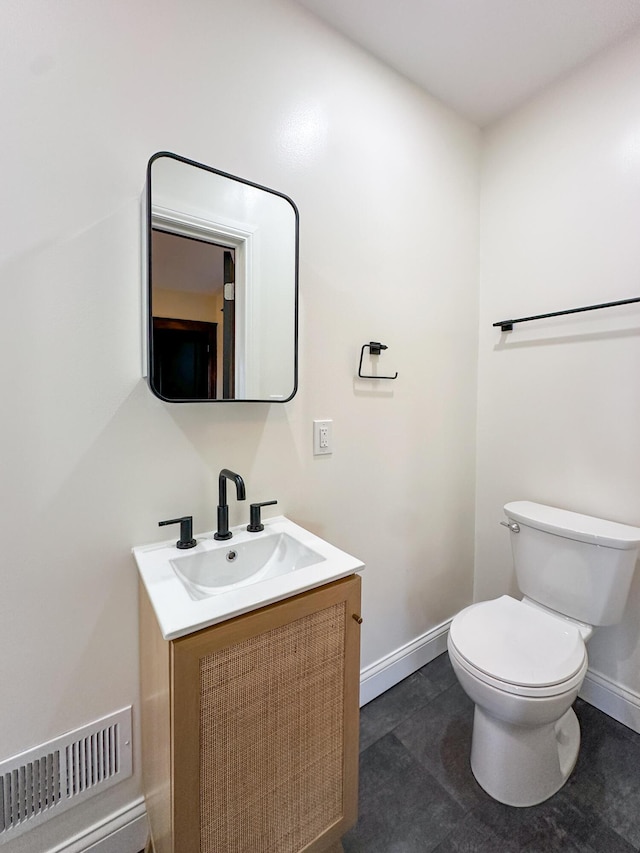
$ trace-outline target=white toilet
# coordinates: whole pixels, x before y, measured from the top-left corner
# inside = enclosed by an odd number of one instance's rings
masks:
[[[451,662],[460,684],[475,704],[470,766],[479,784],[496,800],[512,806],[532,806],[547,799],[562,787],[576,763],[581,733],[572,705],[582,685],[588,664],[585,644],[592,634],[592,626],[614,624],[622,618],[640,546],[640,529],[526,501],[506,503],[505,507],[515,568],[523,600],[506,596],[474,604],[461,611],[452,621],[447,645]]]

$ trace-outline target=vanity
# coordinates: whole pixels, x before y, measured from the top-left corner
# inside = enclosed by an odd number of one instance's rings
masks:
[[[161,526],[180,523],[180,539],[132,549],[139,569],[142,760],[143,785],[151,836],[146,853],[340,853],[342,835],[355,823],[357,814],[360,629],[360,561],[280,515],[262,523],[259,507],[275,503],[252,504],[249,525],[228,529],[227,479],[235,483],[237,500],[245,500],[244,482],[238,474],[223,468],[219,477],[218,530],[193,537],[190,516],[161,522]],[[298,379],[298,212],[293,201],[282,193],[169,152],[158,152],[149,159],[144,201],[143,372],[153,393],[165,403],[285,403],[296,394]]]
[[[148,853],[339,853],[341,836],[357,821],[360,615],[360,562],[282,516],[266,520],[262,532],[248,532],[246,526],[233,528],[229,541],[215,541],[212,533],[196,537],[197,545],[185,553],[172,541],[133,549],[140,575],[140,635],[143,783],[151,834]]]

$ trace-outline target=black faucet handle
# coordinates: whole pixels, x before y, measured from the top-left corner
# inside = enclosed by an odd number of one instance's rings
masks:
[[[247,531],[252,532],[259,532],[264,529],[264,525],[261,521],[261,507],[278,504],[276,500],[262,502],[250,504],[250,522],[247,527]]]
[[[197,543],[192,534],[192,516],[187,516],[179,518],[158,522],[158,526],[164,526],[180,523],[180,537],[175,546],[179,549],[187,549],[195,547]]]

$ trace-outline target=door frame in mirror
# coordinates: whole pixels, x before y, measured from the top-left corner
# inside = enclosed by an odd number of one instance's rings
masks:
[[[143,373],[153,394],[165,402],[180,403],[197,402],[251,402],[282,403],[290,401],[298,391],[299,277],[299,212],[293,200],[283,193],[170,152],[162,151],[152,155],[147,164],[146,183],[142,201],[143,259]],[[154,162],[162,156],[276,196],[290,204],[294,214],[294,232],[293,355],[293,388],[289,397],[268,399],[241,397],[213,399],[168,399],[159,394],[152,382],[153,348],[152,277],[152,229],[226,246],[235,249],[236,349],[243,353],[244,358],[236,358],[235,393],[242,392],[248,382],[244,364],[255,364],[252,327],[256,313],[251,310],[252,298],[249,286],[254,259],[254,233],[251,228],[202,218],[153,204],[152,195],[151,168]]]
[[[251,319],[254,315],[250,305],[251,296],[247,289],[247,283],[250,279],[252,265],[254,232],[225,224],[202,219],[197,217],[158,206],[151,206],[151,229],[228,247],[235,249],[235,315],[236,319],[235,340],[236,351],[240,351],[245,358],[236,358],[235,390],[244,396],[246,384],[244,365],[253,363]],[[228,402],[241,402],[247,399],[242,395],[239,400],[226,400]],[[149,257],[149,269],[151,269],[151,257]],[[213,400],[210,402],[221,402],[225,400]]]

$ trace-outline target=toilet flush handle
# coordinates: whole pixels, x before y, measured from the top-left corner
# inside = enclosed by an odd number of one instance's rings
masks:
[[[506,527],[513,533],[519,533],[520,529],[519,525],[515,522],[510,523],[505,521],[501,521],[500,524]]]

